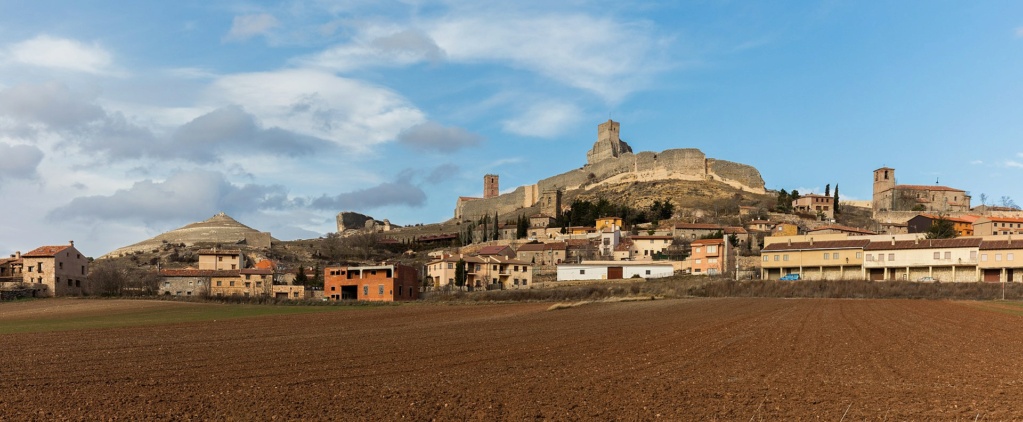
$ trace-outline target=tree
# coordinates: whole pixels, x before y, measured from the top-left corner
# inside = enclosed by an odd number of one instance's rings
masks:
[[[929,239],[944,239],[955,238],[957,234],[954,227],[954,223],[946,218],[942,215],[939,215],[937,219],[933,220],[931,225],[926,233],[926,237]]]
[[[979,198],[980,198],[981,205],[987,205],[987,200],[988,198],[986,194],[985,193],[981,193]]]
[[[1002,196],[1000,200],[1001,206],[1006,208],[1015,209],[1017,210],[1021,208],[1015,204],[1011,197],[1007,196]]]
[[[323,272],[320,267],[318,262],[314,267],[313,278],[309,286],[318,287],[322,287],[324,283],[323,280]]]
[[[467,277],[466,263],[463,259],[459,259],[456,264],[455,273],[455,285],[460,289],[466,285]]]
[[[781,189],[778,194],[775,209],[775,211],[785,213],[791,211],[791,205],[792,199],[789,194],[785,189]]]
[[[825,196],[830,196],[830,184],[826,184],[824,195]],[[837,184],[836,187],[837,189]]]
[[[683,261],[690,255],[690,241],[683,236],[674,238],[671,245],[667,249],[666,253],[671,260],[678,261]]]
[[[295,285],[306,285],[308,280],[307,276],[305,273],[304,265],[300,265],[297,272],[295,280]]]
[[[836,215],[840,214],[839,197],[839,186],[840,185],[836,184],[834,192],[833,206],[834,210],[834,214]]]
[[[500,229],[499,228],[499,217],[497,212],[495,210],[495,215],[493,223],[493,236],[492,240],[499,240]]]
[[[528,236],[529,220],[524,214],[520,214],[517,221],[516,232],[516,238],[520,239],[524,238]]]

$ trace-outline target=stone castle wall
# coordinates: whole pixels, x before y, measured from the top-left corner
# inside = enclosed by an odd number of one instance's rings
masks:
[[[496,211],[503,216],[521,208],[532,206],[538,200],[537,192],[559,189],[565,191],[608,184],[617,184],[638,181],[679,180],[713,180],[726,183],[733,187],[755,193],[764,193],[764,182],[759,172],[752,166],[721,160],[707,159],[703,151],[693,148],[667,150],[660,153],[649,152],[625,153],[617,158],[611,158],[538,181],[536,185],[521,186],[514,191],[494,198],[459,201],[455,210],[455,218],[473,219]]]

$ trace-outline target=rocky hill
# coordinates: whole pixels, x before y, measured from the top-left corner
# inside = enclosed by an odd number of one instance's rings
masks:
[[[229,245],[245,250],[269,250],[272,242],[277,242],[269,232],[261,232],[245,225],[222,212],[206,220],[190,224],[132,245],[126,246],[105,254],[102,258],[120,257],[143,252],[154,252],[167,248],[166,245],[185,247],[222,246]]]

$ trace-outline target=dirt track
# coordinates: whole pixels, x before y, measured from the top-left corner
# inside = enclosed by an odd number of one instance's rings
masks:
[[[6,419],[180,419],[507,420],[540,419],[711,420],[810,419],[837,420],[1002,420],[1023,418],[1023,340],[1020,317],[981,310],[963,303],[936,301],[856,300],[699,299],[589,305],[565,310],[545,311],[549,304],[479,305],[419,305],[146,327],[0,336],[0,414]]]

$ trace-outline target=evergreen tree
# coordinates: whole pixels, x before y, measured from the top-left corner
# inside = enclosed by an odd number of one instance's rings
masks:
[[[840,213],[839,200],[839,186],[837,183],[834,192],[833,206],[834,208],[834,214],[837,215]]]
[[[500,229],[499,226],[499,217],[497,212],[495,210],[495,215],[493,225],[493,240],[499,240]]]
[[[830,184],[827,184],[825,189],[824,196],[830,196]],[[836,186],[837,188],[837,185]]]
[[[526,238],[528,235],[529,221],[524,214],[520,214],[517,222],[516,233],[516,237],[519,239]]]
[[[467,278],[466,263],[463,259],[458,259],[460,260],[456,263],[455,274],[455,285],[461,289],[466,283]]]
[[[931,225],[926,234],[927,239],[942,239],[955,238],[957,234],[954,227],[954,223],[943,216],[939,216],[936,220],[933,220]]]
[[[295,284],[298,285],[306,285],[307,281],[308,280],[306,275],[305,272],[304,266],[300,265],[297,272],[295,280]]]

